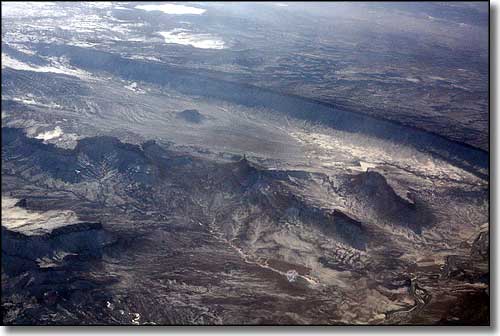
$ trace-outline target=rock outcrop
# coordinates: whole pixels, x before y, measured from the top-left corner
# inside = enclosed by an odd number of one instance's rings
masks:
[[[74,255],[100,257],[104,246],[111,244],[114,240],[111,234],[105,231],[101,223],[79,221],[73,212],[65,210],[51,210],[44,212],[37,212],[18,207],[21,201],[9,198],[2,198],[2,226],[1,230],[2,254],[2,270],[9,274],[16,274],[27,270],[56,265],[62,262],[67,255]]]
[[[363,206],[362,210],[365,214],[369,213],[383,222],[389,222],[403,227],[407,227],[419,235],[422,231],[422,228],[430,226],[433,222],[433,216],[426,208],[425,204],[419,203],[403,190],[397,190],[391,186],[383,175],[376,171],[369,169],[369,171],[353,176],[344,187],[344,192],[351,194],[358,200],[359,204]]]
[[[189,109],[177,113],[177,118],[182,119],[190,123],[193,123],[198,124],[203,122],[206,118],[206,117],[201,114],[198,110],[194,109]]]

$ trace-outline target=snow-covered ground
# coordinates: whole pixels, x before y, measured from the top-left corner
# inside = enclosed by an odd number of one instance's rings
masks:
[[[48,72],[73,76],[77,77],[81,79],[88,79],[92,76],[88,72],[62,63],[57,60],[53,60],[50,65],[44,66],[38,66],[25,63],[19,60],[15,59],[4,53],[2,53],[2,68],[9,68],[17,70],[31,71],[36,72]]]
[[[61,128],[58,126],[56,126],[53,130],[44,132],[41,133],[36,136],[36,139],[40,139],[45,141],[60,137],[63,133]]]
[[[57,5],[53,2],[28,2],[15,1],[11,2],[1,2],[2,18],[14,18],[37,17],[56,17],[65,15],[63,12],[55,10]]]
[[[180,15],[184,15],[188,14],[193,15],[198,15],[202,14],[207,11],[204,9],[193,7],[183,5],[171,4],[160,4],[156,5],[139,5],[135,7],[135,8],[147,11],[160,11],[166,14]]]
[[[215,38],[209,34],[201,34],[193,33],[185,29],[177,28],[171,31],[161,32],[157,33],[163,37],[166,43],[180,44],[184,45],[188,45],[192,46],[196,48],[207,49],[224,49],[225,45],[224,41],[219,39]]]
[[[38,212],[25,209],[14,205],[20,200],[2,195],[1,204],[2,202],[2,212],[1,217],[3,226],[10,230],[20,232],[26,235],[39,235],[48,233],[57,228],[81,222],[73,211],[65,210],[54,210],[43,212]]]

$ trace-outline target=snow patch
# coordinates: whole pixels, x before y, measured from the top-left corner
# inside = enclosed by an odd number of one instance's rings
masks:
[[[182,5],[170,4],[162,4],[158,5],[140,5],[135,7],[135,8],[147,11],[160,11],[167,14],[180,15],[190,14],[193,15],[198,15],[203,14],[206,10],[204,9]]]
[[[20,102],[27,105],[33,105],[42,106],[50,108],[62,108],[62,106],[58,104],[52,102],[47,104],[46,103],[42,103],[36,100],[31,97],[21,98],[14,97],[12,100],[18,102]]]
[[[1,204],[1,221],[3,226],[10,230],[20,232],[26,235],[39,235],[50,232],[54,229],[81,222],[73,211],[67,210],[52,210],[44,212],[37,212],[24,209],[14,205],[20,200],[8,197],[2,195]]]
[[[362,171],[367,172],[369,168],[373,168],[377,167],[377,164],[370,163],[368,162],[360,161],[359,163]]]
[[[129,85],[126,85],[125,88],[134,92],[140,93],[144,93],[145,91],[139,88],[137,82],[133,82]]]
[[[192,33],[185,29],[177,28],[173,30],[165,32],[158,32],[164,39],[166,44],[167,43],[186,45],[189,45],[196,48],[207,49],[224,49],[225,45],[224,41],[215,38],[209,34],[196,34]]]
[[[131,321],[133,324],[138,325],[140,324],[140,319],[141,317],[139,313],[133,313],[134,318]]]
[[[57,125],[54,129],[54,130],[38,134],[38,135],[34,138],[39,139],[46,141],[56,138],[58,138],[63,134],[62,129],[58,126]]]
[[[91,76],[89,73],[83,70],[79,69],[60,63],[54,60],[50,66],[36,66],[25,63],[13,58],[6,54],[2,52],[2,69],[6,68],[10,68],[16,70],[20,70],[38,72],[47,72],[67,75],[77,77],[83,79],[87,79]]]
[[[89,7],[101,9],[109,8],[113,6],[112,3],[113,2],[101,1],[97,1],[93,2],[86,2],[85,5]]]
[[[1,4],[2,18],[15,18],[38,17],[56,17],[63,16],[66,14],[63,12],[55,9],[56,5],[52,2],[20,2],[16,1],[10,2],[3,1]]]
[[[416,83],[420,82],[420,80],[416,78],[407,77],[406,80],[410,82]]]

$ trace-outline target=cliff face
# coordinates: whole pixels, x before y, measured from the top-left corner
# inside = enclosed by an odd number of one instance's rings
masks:
[[[409,194],[404,194],[403,190],[396,190],[389,184],[384,175],[374,170],[368,170],[368,171],[351,177],[344,186],[343,192],[350,194],[357,200],[362,207],[363,212],[371,213],[372,216],[383,222],[395,223],[400,226],[406,227],[418,234],[422,233],[422,228],[432,226],[434,219],[432,215],[421,202],[412,198]]]
[[[112,239],[110,235],[104,231],[100,223],[78,223],[59,228],[43,235],[27,235],[18,232],[12,231],[2,227],[2,248],[3,260],[2,267],[8,273],[18,273],[33,268],[39,267],[43,260],[60,261],[60,258],[70,254],[80,254],[92,256],[100,256],[103,247],[111,243]],[[20,266],[17,261],[23,261]]]
[[[489,256],[489,232],[487,231],[481,231],[474,241],[471,250],[471,257],[482,261],[487,261]]]
[[[221,316],[209,315],[203,323],[245,323],[250,318],[263,323],[279,321],[290,312],[290,307],[299,307],[297,319],[289,319],[290,323],[329,323],[369,321],[382,313],[395,312],[387,323],[406,323],[419,313],[423,323],[437,323],[418,309],[428,309],[445,314],[460,296],[462,283],[473,283],[475,292],[482,293],[487,286],[488,235],[486,231],[456,251],[457,256],[448,256],[450,247],[462,245],[448,230],[469,228],[458,215],[447,211],[442,223],[432,219],[439,211],[426,208],[444,199],[441,208],[457,204],[454,199],[432,198],[413,186],[426,186],[417,175],[408,179],[381,168],[364,172],[341,170],[335,172],[266,168],[265,162],[235,156],[217,160],[187,153],[149,141],[139,146],[126,144],[107,136],[81,139],[73,150],[66,150],[28,138],[20,131],[3,128],[2,168],[7,180],[2,197],[3,280],[4,306],[9,315],[4,321],[18,324],[40,321],[63,323],[134,323],[139,313],[143,322],[188,324],[194,314],[205,313],[215,305],[222,308]],[[433,194],[475,199],[482,195],[478,190],[456,195],[449,190],[432,187]],[[344,320],[344,312],[366,307],[362,315]],[[282,297],[262,310],[262,303],[277,295]],[[464,217],[473,218],[480,209],[471,207]],[[227,284],[240,283],[233,292],[227,292]],[[439,301],[445,292],[451,300],[443,305]],[[429,304],[423,288],[436,300]],[[186,308],[181,307],[177,298],[182,297]],[[460,312],[449,315],[450,322]],[[36,311],[29,300],[36,300]],[[325,304],[325,295],[333,299]],[[415,310],[413,300],[420,302]]]
[[[35,212],[18,206],[27,203],[3,197],[2,218],[2,269],[9,274],[16,274],[27,270],[34,269],[48,265],[56,265],[62,261],[66,255],[75,255],[100,256],[103,247],[113,242],[112,236],[104,230],[101,223],[83,222],[78,221],[73,213],[68,211],[57,211]]]

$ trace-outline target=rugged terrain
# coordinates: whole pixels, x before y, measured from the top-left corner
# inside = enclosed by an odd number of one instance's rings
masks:
[[[121,3],[42,4],[2,4],[2,314],[4,324],[483,324],[489,324],[489,202],[487,4],[310,4],[198,4],[172,5]],[[411,22],[396,30],[396,23]]]

